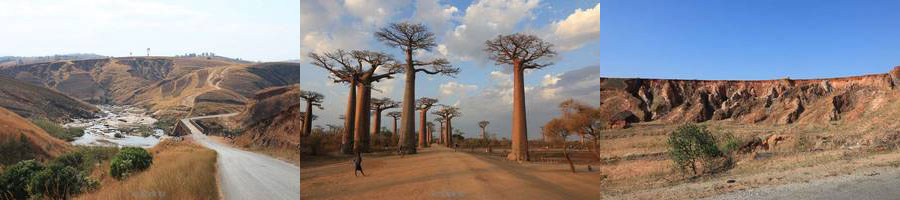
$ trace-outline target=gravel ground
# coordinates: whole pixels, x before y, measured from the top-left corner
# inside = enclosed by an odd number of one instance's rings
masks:
[[[797,183],[738,191],[713,197],[706,199],[717,200],[748,199],[793,199],[797,200],[808,199],[822,200],[823,199],[856,199],[877,200],[900,199],[900,179],[900,172],[895,168],[877,168],[875,169],[861,171],[848,175],[842,175],[811,181],[807,183]]]

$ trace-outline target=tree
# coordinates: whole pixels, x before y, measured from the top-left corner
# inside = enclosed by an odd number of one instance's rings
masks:
[[[435,124],[431,122],[427,122],[426,125],[427,131],[427,141],[429,144],[433,142],[433,133]]]
[[[445,140],[445,127],[444,125],[446,121],[446,119],[440,116],[439,116],[432,121],[434,121],[439,123],[440,125],[439,141],[437,141],[441,144],[443,144]]]
[[[429,61],[421,61],[413,59],[413,53],[418,50],[431,51],[433,47],[437,46],[434,34],[428,30],[424,24],[414,24],[403,22],[405,23],[393,23],[386,27],[384,27],[375,33],[376,39],[391,47],[399,47],[403,52],[405,56],[405,63],[402,67],[402,71],[405,72],[405,84],[401,110],[401,128],[400,141],[401,151],[412,154],[416,152],[416,141],[413,140],[415,131],[414,117],[415,99],[415,83],[416,73],[421,72],[432,75],[439,74],[452,76],[458,73],[460,69],[452,67],[446,59],[436,59]]]
[[[342,144],[342,151],[345,153],[352,153],[351,149],[356,151],[369,152],[369,115],[372,83],[385,79],[394,78],[390,75],[400,73],[401,69],[395,62],[394,58],[382,52],[377,52],[361,50],[348,51],[344,50],[338,50],[320,55],[310,52],[309,57],[313,59],[313,64],[327,70],[331,73],[331,77],[336,82],[349,83],[351,88],[348,98],[348,110],[345,116],[345,125],[346,129]],[[364,64],[369,64],[367,69]],[[379,68],[387,70],[378,70]]]
[[[426,117],[428,111],[432,106],[438,102],[438,100],[431,98],[423,97],[417,100],[417,108],[420,112],[421,116],[420,125],[418,144],[419,147],[427,147],[428,145],[426,134],[426,127],[425,125],[427,121],[427,115]]]
[[[446,124],[444,134],[444,144],[450,148],[453,144],[452,135],[451,129],[452,131],[452,119],[461,115],[458,108],[452,106],[442,105],[440,109],[437,110],[432,113],[439,116],[444,119]]]
[[[483,120],[485,121],[480,121],[478,125],[482,130],[482,135],[485,145],[488,145],[488,149],[487,152],[491,152],[489,144],[488,137],[486,132],[486,128],[490,123],[489,121]]]
[[[546,138],[550,138],[552,143],[558,143],[562,144],[563,148],[563,154],[570,166],[571,172],[575,173],[574,165],[568,153],[568,145],[566,141],[571,132],[566,128],[565,122],[559,118],[555,118],[546,123],[542,128],[542,134]]]
[[[356,88],[358,81],[359,72],[356,67],[352,65],[352,57],[349,52],[342,50],[337,50],[332,52],[328,52],[321,55],[314,53],[309,53],[308,56],[313,60],[311,64],[327,70],[330,74],[330,78],[337,83],[347,83],[349,86],[347,105],[347,109],[344,116],[344,135],[342,136],[341,151],[345,154],[352,154],[354,141],[353,140],[355,120],[355,108],[357,95]]]
[[[600,112],[599,108],[594,108],[588,105],[573,99],[569,99],[559,104],[559,107],[562,114],[561,119],[566,129],[570,132],[577,133],[582,136],[588,135],[592,137],[593,139],[592,151],[597,159],[602,159],[598,151],[597,153],[597,145],[599,140],[600,122]]]
[[[528,147],[526,113],[524,94],[524,70],[529,69],[539,69],[551,65],[551,62],[540,62],[541,59],[554,57],[556,53],[552,48],[552,44],[545,42],[536,36],[519,33],[508,35],[499,35],[495,39],[486,41],[484,50],[489,54],[490,59],[499,65],[511,65],[514,79],[513,84],[514,101],[513,106],[512,147],[507,159],[521,161],[526,161],[529,159],[528,152]]]
[[[310,134],[312,125],[313,117],[313,106],[319,107],[318,108],[323,110],[322,103],[325,96],[317,92],[311,91],[300,91],[299,95],[301,99],[307,102],[306,111],[303,120],[303,126],[301,131],[303,136],[307,136]]]
[[[392,100],[386,97],[384,98],[376,99],[372,99],[371,106],[371,110],[375,112],[373,113],[374,121],[372,128],[373,129],[372,136],[371,145],[375,146],[374,145],[377,141],[377,137],[381,132],[381,115],[382,111],[387,109],[399,107],[399,103]]]
[[[392,142],[398,142],[397,139],[399,139],[398,131],[397,126],[398,128],[397,123],[398,120],[401,116],[401,112],[395,111],[391,112],[390,111],[387,115],[393,118],[393,139],[394,141]]]

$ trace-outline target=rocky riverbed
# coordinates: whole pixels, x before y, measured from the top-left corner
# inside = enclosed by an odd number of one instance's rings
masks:
[[[147,148],[155,146],[160,140],[169,137],[165,135],[163,130],[155,128],[154,124],[157,120],[148,115],[144,109],[131,106],[105,105],[96,106],[101,109],[101,117],[93,119],[75,119],[73,122],[65,124],[64,127],[71,127],[84,128],[84,135],[71,142],[75,145],[95,146],[142,147]]]

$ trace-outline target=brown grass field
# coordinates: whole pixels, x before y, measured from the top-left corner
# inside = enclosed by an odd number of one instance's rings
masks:
[[[216,177],[217,172],[216,165],[216,152],[186,141],[180,142],[164,141],[149,151],[154,156],[153,165],[148,169],[122,181],[118,181],[107,175],[110,163],[107,161],[94,171],[94,176],[101,178],[101,186],[98,190],[80,196],[75,199],[118,199],[122,200],[135,199],[220,199]]]

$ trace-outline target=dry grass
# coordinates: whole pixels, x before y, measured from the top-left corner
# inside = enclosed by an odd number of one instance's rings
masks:
[[[98,190],[81,196],[76,199],[119,199],[123,200],[134,199],[219,199],[219,195],[216,178],[216,152],[188,142],[178,142],[164,141],[149,151],[154,155],[153,165],[145,171],[137,174],[122,181],[117,181],[109,176],[105,175],[108,170],[108,161],[97,169],[105,171],[100,172],[101,186]]]

